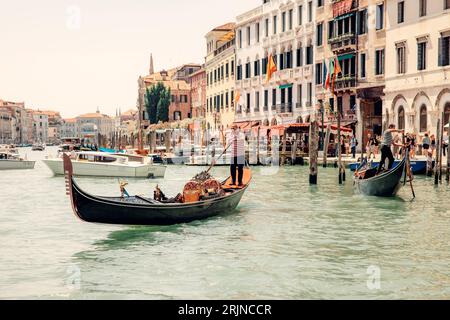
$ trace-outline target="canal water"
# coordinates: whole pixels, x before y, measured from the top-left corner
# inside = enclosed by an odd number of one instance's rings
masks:
[[[287,167],[272,171],[262,168],[254,168],[254,179],[236,212],[226,216],[189,224],[166,227],[138,227],[95,225],[81,222],[74,217],[64,189],[64,177],[54,177],[41,161],[47,154],[56,154],[56,148],[49,148],[43,153],[22,149],[29,159],[37,159],[35,171],[0,171],[0,299],[7,299],[245,299],[423,299],[450,299],[450,218],[449,187],[445,184],[436,188],[430,179],[418,177],[415,182],[417,199],[413,201],[409,188],[403,188],[396,199],[367,198],[353,193],[351,175],[347,172],[347,182],[343,187],[337,185],[337,170],[320,168],[319,185],[315,187],[308,186],[308,169],[304,167]],[[165,179],[153,180],[129,180],[129,193],[151,195],[157,183],[168,194],[178,194],[186,180],[197,174],[201,168],[176,166],[168,168]],[[120,190],[116,179],[79,178],[80,185],[92,194],[117,195]],[[218,179],[226,176],[227,168],[216,168],[213,173]]]

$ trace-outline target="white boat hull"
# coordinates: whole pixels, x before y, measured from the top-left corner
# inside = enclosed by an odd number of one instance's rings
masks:
[[[17,160],[0,160],[0,170],[21,170],[34,169],[35,163],[35,161]]]
[[[134,165],[110,164],[77,161],[72,161],[73,167],[74,175],[79,176],[113,177],[129,177],[133,178],[164,177],[165,173],[166,167],[161,165],[148,164]],[[63,164],[62,159],[48,159],[43,161],[52,172],[56,175],[64,175]]]

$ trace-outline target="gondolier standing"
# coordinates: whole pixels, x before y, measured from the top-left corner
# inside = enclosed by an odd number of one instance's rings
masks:
[[[396,132],[399,133],[404,133],[404,130],[399,130],[395,129],[395,125],[391,124],[388,129],[384,132],[383,139],[381,146],[381,160],[378,169],[377,173],[378,175],[381,171],[385,163],[386,159],[389,159],[389,163],[388,170],[392,169],[393,166],[395,161],[391,148],[392,145],[400,147],[404,147],[404,145],[395,142],[392,134]]]
[[[230,171],[232,179],[232,184],[236,186],[236,171],[238,171],[237,174],[238,185],[241,186],[243,185],[243,173],[245,161],[245,136],[243,132],[241,132],[237,125],[233,124],[231,128],[231,132],[228,136],[227,143],[231,149],[231,154]]]

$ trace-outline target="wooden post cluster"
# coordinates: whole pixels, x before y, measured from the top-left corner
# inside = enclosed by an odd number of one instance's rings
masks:
[[[319,140],[319,132],[318,123],[315,119],[310,125],[309,138],[309,164],[310,170],[309,181],[311,185],[317,185],[318,175],[318,166],[317,162],[318,158]]]

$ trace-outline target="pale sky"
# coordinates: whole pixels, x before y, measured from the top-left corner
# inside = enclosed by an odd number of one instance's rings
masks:
[[[13,0],[0,0],[0,99],[14,101],[25,101],[27,107],[60,111],[63,117],[73,117],[82,113],[93,112],[99,107],[101,112],[113,115],[120,106],[123,112],[136,105],[138,76],[148,74],[150,53],[154,54],[155,70],[166,69],[190,62],[203,63],[206,49],[205,36],[208,31],[222,24],[235,21],[235,17],[259,5],[262,0],[196,0],[192,1],[174,0],[157,1],[153,0]]]

